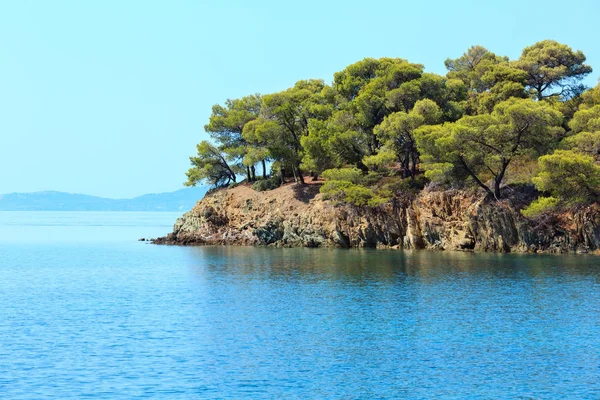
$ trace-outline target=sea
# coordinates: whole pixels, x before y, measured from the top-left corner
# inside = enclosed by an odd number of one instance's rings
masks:
[[[154,245],[137,240],[169,233],[178,213],[106,212],[0,212],[0,399],[507,399],[600,399],[600,257],[591,255],[531,255],[389,250],[293,249],[254,247],[183,247]]]

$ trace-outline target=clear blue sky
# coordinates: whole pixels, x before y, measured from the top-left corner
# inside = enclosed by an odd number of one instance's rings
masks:
[[[113,197],[129,197],[146,193],[180,189],[190,156],[195,152],[195,144],[207,137],[203,130],[213,104],[252,93],[267,93],[284,89],[300,79],[321,78],[330,83],[333,73],[365,57],[397,56],[426,65],[428,71],[445,74],[443,60],[460,56],[470,45],[480,44],[501,55],[517,58],[523,47],[544,39],[556,39],[584,52],[595,71],[586,83],[594,86],[600,73],[600,29],[597,24],[600,8],[598,1],[405,1],[253,1],[108,1],[29,1],[1,1],[0,7],[0,193],[46,190],[57,190]]]

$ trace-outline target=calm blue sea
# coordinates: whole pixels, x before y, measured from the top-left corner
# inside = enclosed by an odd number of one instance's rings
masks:
[[[214,247],[201,248],[156,246],[136,241],[141,237],[154,237],[170,231],[177,213],[4,212],[0,214],[0,399],[108,399],[151,398],[163,399],[378,398],[440,399],[487,398],[600,398],[600,256],[530,256],[463,253]]]

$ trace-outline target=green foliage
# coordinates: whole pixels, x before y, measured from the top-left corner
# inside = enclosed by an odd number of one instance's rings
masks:
[[[571,120],[568,125],[574,133],[577,133],[585,131],[589,132],[600,131],[600,105],[596,105],[589,108],[584,108],[576,112]]]
[[[369,149],[372,143],[370,135],[362,130],[355,114],[347,110],[340,110],[335,112],[325,121],[319,121],[312,124],[309,129],[309,137],[317,136],[325,138],[320,143],[324,151],[324,157],[320,159],[321,165],[325,167],[320,172],[325,169],[335,167],[340,167],[344,165],[354,165],[364,170],[363,157],[369,153]],[[307,149],[307,154],[313,155],[314,153]]]
[[[384,174],[381,173],[376,171],[369,171],[367,174],[363,175],[363,176],[360,182],[362,184],[365,186],[371,187],[376,185],[380,182],[384,175]]]
[[[290,167],[296,180],[303,183],[300,165],[303,155],[302,138],[309,134],[310,119],[322,120],[328,118],[333,111],[336,103],[336,93],[321,80],[306,80],[297,82],[294,87],[278,93],[263,96],[262,111],[264,120],[269,122],[269,129],[267,134],[270,152],[274,159]]]
[[[360,166],[364,169],[363,158],[366,152],[366,144],[368,139],[358,128],[353,114],[347,111],[338,111],[325,121],[315,119],[309,120],[309,133],[301,138],[301,144],[304,150],[304,155],[302,160],[304,168],[318,174],[327,169],[340,167],[347,164]]]
[[[414,133],[418,148],[421,154],[421,166],[425,171],[425,176],[432,181],[442,183],[449,183],[452,179],[453,175],[458,175],[459,169],[455,168],[452,162],[452,158],[447,152],[452,150],[449,146],[450,142],[447,140],[448,132],[447,127],[443,125],[426,126],[416,129]]]
[[[581,204],[586,203],[596,198],[600,192],[600,166],[596,165],[592,157],[569,150],[557,150],[552,154],[543,156],[538,159],[540,171],[533,181],[538,190],[549,193],[553,196],[564,201],[568,204]]]
[[[383,58],[378,60],[366,59],[352,65],[334,75],[334,87],[347,101],[341,104],[341,109],[351,114],[353,118],[344,118],[341,129],[332,129],[332,131],[344,132],[344,139],[353,141],[353,152],[366,156],[374,156],[382,146],[374,130],[389,115],[396,112],[409,113],[419,100],[428,99],[439,106],[438,112],[445,120],[455,120],[463,114],[460,103],[466,95],[462,82],[455,80],[451,81],[438,75],[423,72],[423,65],[414,64],[402,59]]]
[[[507,100],[513,97],[520,98],[527,98],[525,89],[526,73],[514,67],[512,63],[503,62],[494,66],[482,76],[482,80],[490,89],[479,94],[475,105],[478,113],[490,113],[496,105],[503,101]]]
[[[336,180],[332,181],[328,181],[321,187],[320,191],[324,194],[324,198],[338,201],[355,205],[356,206],[369,206],[374,207],[383,204],[389,200],[389,193],[376,193],[371,189],[359,184],[355,184],[351,182],[342,180]]]
[[[376,155],[366,156],[362,159],[365,165],[372,170],[377,171],[385,171],[389,169],[392,164],[396,162],[397,158],[396,152],[392,149],[386,147],[382,147]]]
[[[398,87],[402,82],[406,82],[420,77],[423,69],[422,65],[409,63],[405,60],[398,58],[383,58],[379,59],[367,58],[349,66],[342,71],[334,74],[334,88],[344,97],[349,101],[355,99],[366,86],[375,80],[383,81],[389,85]]]
[[[517,185],[530,185],[533,177],[537,175],[539,169],[536,155],[525,154],[525,155],[515,157],[508,167],[507,169],[505,182],[506,186]]]
[[[260,114],[261,96],[257,94],[244,97],[241,99],[227,99],[225,106],[217,105],[213,106],[209,122],[204,128],[210,135],[213,140],[218,143],[217,147],[221,151],[226,154],[227,158],[237,167],[241,167],[246,166],[247,178],[250,180],[254,179],[250,172],[250,162],[244,160],[249,148],[248,143],[242,134],[246,124],[257,118]]]
[[[515,66],[527,73],[526,84],[533,96],[539,100],[553,96],[568,98],[578,95],[585,89],[580,84],[581,80],[592,71],[591,66],[584,64],[586,57],[581,51],[574,51],[568,46],[552,40],[544,40],[524,49],[520,58],[516,61]]]
[[[225,102],[225,106],[217,105],[213,106],[209,122],[205,127],[205,131],[209,133],[214,140],[222,144],[226,147],[235,147],[243,142],[241,134],[245,124],[256,118],[260,112],[261,98],[259,94],[247,96],[241,99],[229,99]]]
[[[470,90],[480,92],[484,91],[487,88],[482,78],[485,73],[493,66],[508,60],[498,56],[481,46],[472,46],[460,57],[456,59],[447,59],[444,64],[448,70],[448,78],[459,79],[465,83]]]
[[[430,125],[439,124],[442,120],[443,114],[439,106],[433,101],[429,99],[423,99],[416,102],[412,111],[410,112],[423,118],[423,124]]]
[[[213,145],[206,141],[202,141],[197,147],[198,156],[189,158],[192,166],[186,174],[188,179],[185,186],[194,186],[199,182],[203,181],[217,187],[227,185],[232,182],[236,182],[236,175],[235,170],[230,167],[225,157],[220,150]]]
[[[540,197],[533,202],[527,207],[520,211],[522,215],[528,218],[535,218],[540,216],[544,214],[557,208],[560,203],[560,200],[554,197]]]
[[[381,175],[375,173],[363,174],[362,171],[356,168],[343,168],[339,169],[330,169],[323,172],[323,177],[327,180],[320,190],[326,199],[331,199],[359,206],[377,206],[390,200],[391,192],[384,190],[377,190],[370,187],[376,183],[381,179]]]
[[[415,130],[425,124],[437,124],[442,118],[442,113],[438,105],[434,101],[427,99],[416,101],[414,108],[408,113],[402,111],[391,114],[384,119],[382,123],[375,127],[374,131],[378,139],[385,146],[385,150],[382,152],[384,156],[372,156],[368,161],[371,165],[375,165],[380,168],[384,166],[384,161],[389,159],[389,153],[394,152],[395,159],[399,164],[404,177],[415,177],[417,172],[417,165],[419,161],[419,153],[414,135]]]
[[[362,182],[363,178],[362,171],[356,168],[343,168],[339,169],[332,169],[324,171],[322,175],[326,179],[330,181],[346,181],[355,184]]]
[[[600,131],[594,132],[582,132],[564,139],[561,146],[565,149],[570,149],[587,155],[593,157],[596,162],[600,162]]]
[[[391,193],[396,196],[400,196],[408,194],[412,194],[416,193],[424,188],[429,181],[424,175],[419,175],[414,178],[407,178],[393,177],[387,178],[382,181],[381,189]]]
[[[433,170],[427,176],[431,179],[439,179],[442,173],[461,169],[493,197],[501,198],[500,188],[505,178],[508,167],[515,157],[527,154],[535,154],[550,148],[558,139],[563,130],[560,126],[562,119],[562,115],[547,104],[526,99],[513,98],[497,105],[491,114],[464,117],[455,123],[444,125],[440,130],[428,130],[418,133],[418,140],[423,146],[422,151],[427,154],[428,163],[424,168]],[[488,186],[485,182],[492,179],[492,185]]]
[[[324,184],[321,189],[321,192],[325,194],[325,197],[350,203],[359,206],[363,206],[367,205],[373,196],[373,191],[361,185],[354,184],[347,181],[329,181]]]
[[[277,177],[272,177],[270,178],[257,180],[252,186],[252,189],[256,191],[266,191],[275,189],[279,187],[281,182],[279,178]]]
[[[330,198],[362,206],[379,204],[394,196],[415,193],[431,180],[437,185],[459,186],[473,182],[495,199],[501,198],[507,185],[531,185],[532,181],[559,201],[568,203],[590,201],[595,197],[596,162],[600,162],[600,86],[586,91],[580,81],[591,71],[583,54],[555,41],[546,40],[525,48],[517,61],[498,55],[481,46],[473,46],[458,58],[446,60],[447,76],[424,72],[424,66],[399,58],[366,58],[335,73],[332,86],[316,79],[300,80],[293,87],[274,93],[227,100],[224,105],[214,105],[206,129],[213,142],[201,142],[188,174],[188,186],[204,180],[218,186],[236,182],[237,175],[245,174],[249,183],[256,180],[256,165],[262,166],[264,179],[269,163],[278,177],[256,182],[255,190],[267,190],[293,176],[297,183],[304,183],[303,175],[324,176],[326,180],[323,190]],[[558,148],[573,154],[577,178],[562,178],[559,169],[551,171],[547,165],[566,155],[560,152],[545,156]],[[548,205],[550,200],[540,200],[532,209]],[[547,176],[554,177],[556,187],[552,186]],[[570,187],[561,191],[558,186]]]
[[[507,58],[498,56],[481,46],[473,46],[457,59],[447,59],[445,63],[448,70],[448,78],[462,81],[466,90],[466,97],[462,103],[462,109],[469,115],[482,114],[491,112],[496,104],[512,97],[526,97],[525,89],[526,73],[512,65]]]
[[[582,104],[580,105],[581,109],[591,108],[596,105],[600,105],[600,82],[597,86],[589,90],[581,95]]]

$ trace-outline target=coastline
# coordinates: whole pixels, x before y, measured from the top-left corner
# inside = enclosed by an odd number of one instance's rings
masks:
[[[210,192],[189,211],[176,220],[172,233],[152,241],[156,244],[177,245],[246,245],[255,246],[414,249],[459,251],[521,253],[559,253],[600,254],[600,208],[598,204],[551,214],[535,219],[527,219],[519,212],[528,199],[512,198],[498,202],[486,201],[483,193],[472,191],[426,189],[411,198],[395,199],[390,203],[376,207],[358,207],[324,200],[317,183],[308,185],[288,184],[270,191],[258,192],[243,184]]]

